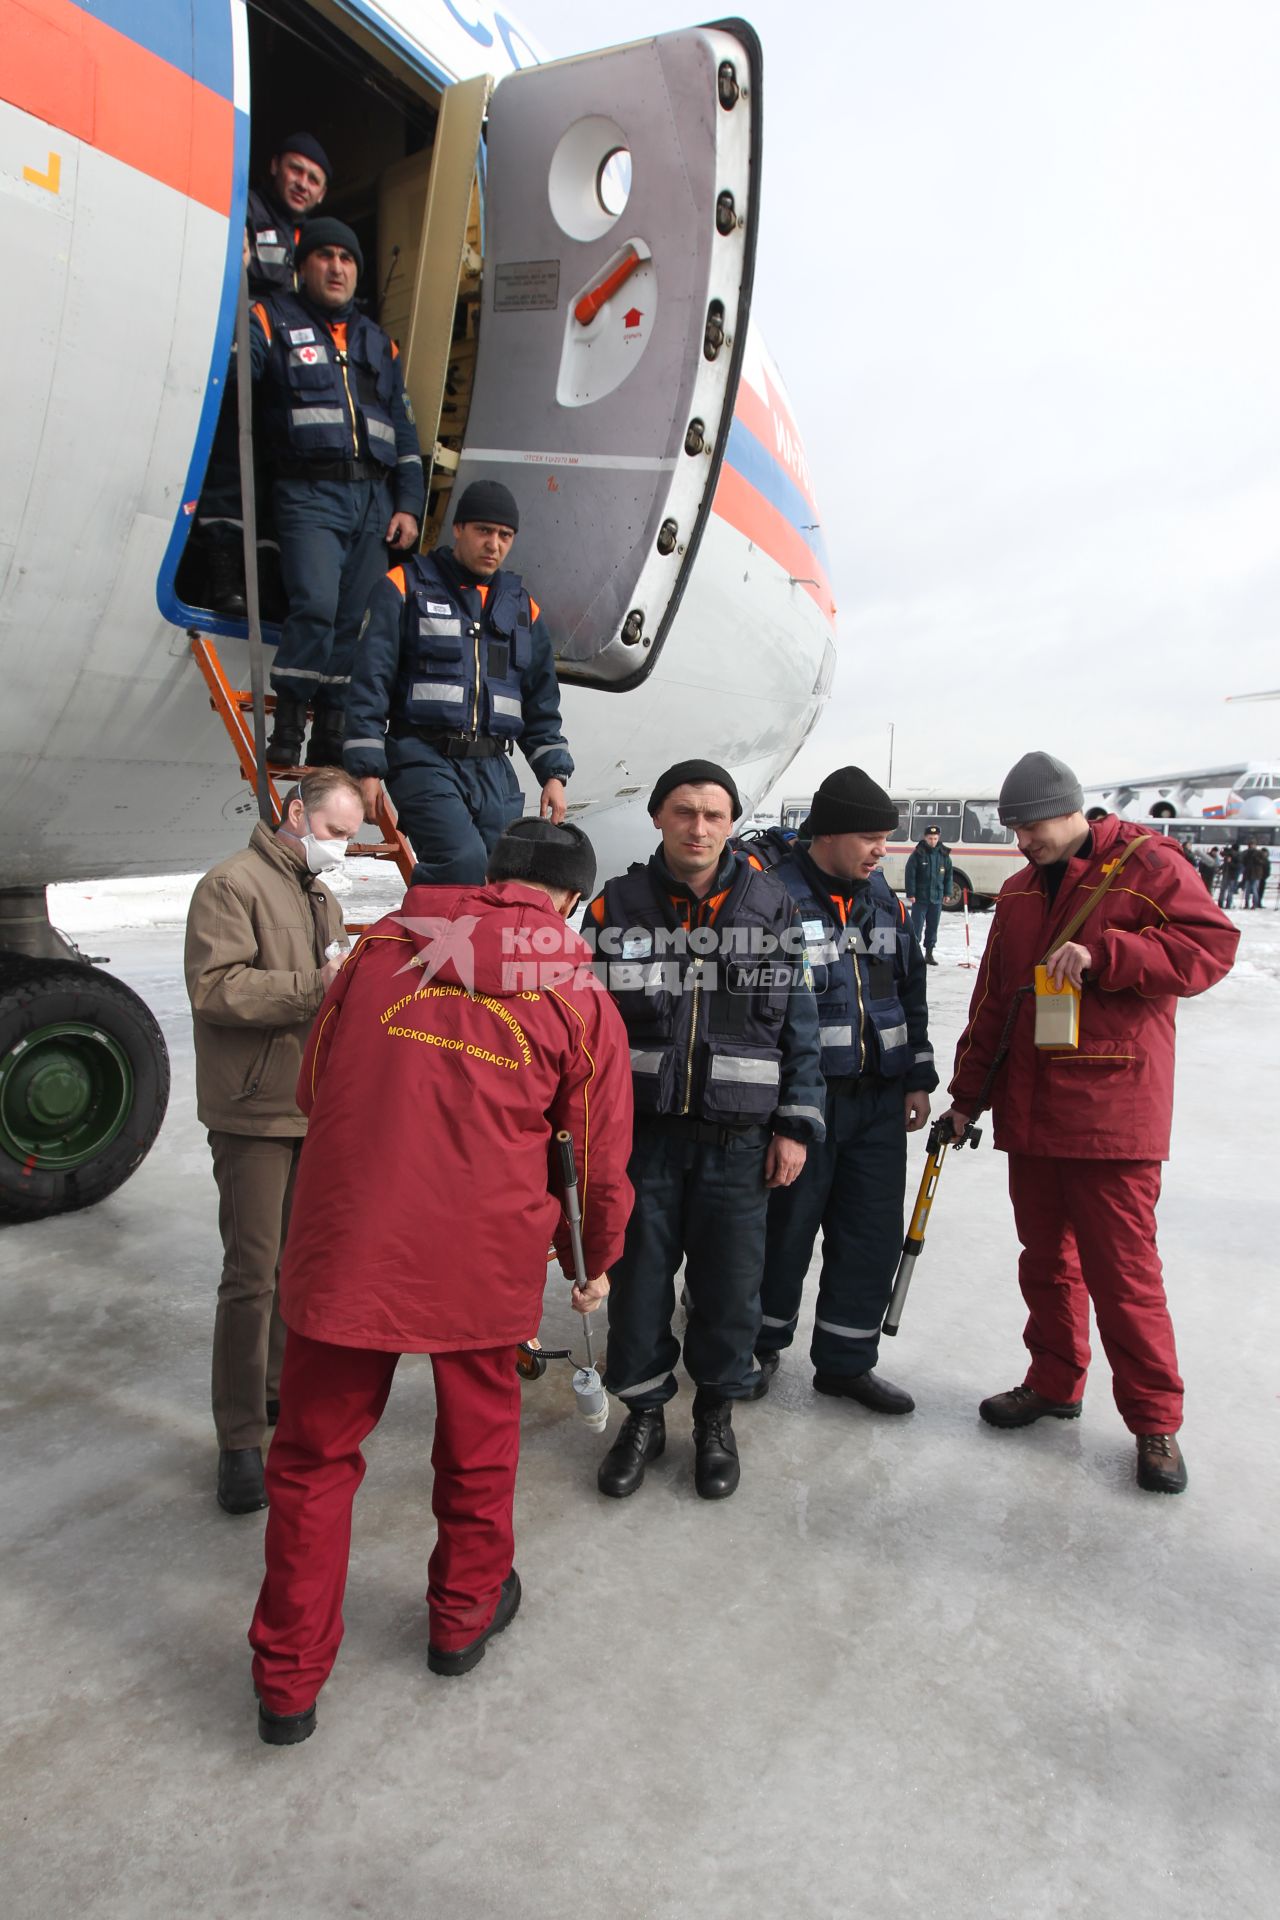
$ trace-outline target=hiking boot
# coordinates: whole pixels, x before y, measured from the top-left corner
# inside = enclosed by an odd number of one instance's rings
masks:
[[[292,768],[300,764],[302,745],[307,719],[307,704],[287,696],[277,695],[272,736],[266,747],[266,760],[271,766]]]
[[[665,1419],[663,1406],[631,1410],[615,1441],[600,1463],[596,1483],[601,1492],[615,1498],[627,1497],[642,1486],[647,1465],[661,1456],[665,1448]]]
[[[932,949],[925,953],[926,965],[935,966],[939,964]]]
[[[1186,1488],[1188,1478],[1186,1464],[1176,1436],[1172,1434],[1137,1435],[1137,1482],[1141,1488],[1148,1491],[1177,1494]]]
[[[744,1397],[753,1400],[761,1399],[767,1395],[774,1374],[777,1370],[780,1362],[780,1352],[773,1350],[765,1350],[755,1354],[758,1371],[752,1383],[751,1391]]]
[[[740,1469],[736,1439],[732,1429],[732,1404],[725,1400],[695,1411],[693,1434],[695,1445],[695,1486],[697,1494],[704,1499],[728,1498],[740,1484]]]
[[[1023,1384],[1009,1391],[992,1396],[981,1402],[979,1408],[980,1417],[987,1423],[1000,1428],[1012,1428],[1026,1426],[1045,1416],[1061,1419],[1074,1419],[1080,1416],[1083,1401],[1072,1403],[1054,1403]]]

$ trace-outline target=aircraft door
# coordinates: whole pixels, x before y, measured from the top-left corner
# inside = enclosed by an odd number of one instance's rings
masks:
[[[671,34],[511,75],[497,85],[489,116],[484,280],[475,391],[454,495],[475,477],[501,478],[517,496],[522,524],[514,563],[529,579],[554,635],[563,678],[623,688],[645,676],[676,611],[710,509],[730,424],[747,328],[759,193],[760,51],[751,28],[735,22]]]

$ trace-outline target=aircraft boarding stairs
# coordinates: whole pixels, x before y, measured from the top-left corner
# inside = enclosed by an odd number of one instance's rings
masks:
[[[212,638],[194,631],[191,636],[191,649],[209,690],[210,704],[221,718],[234,748],[242,776],[269,809],[271,826],[278,826],[283,816],[283,803],[276,781],[291,784],[305,769],[276,769],[263,761],[261,784],[255,739],[265,733],[265,718],[274,711],[274,695],[263,695],[263,727],[255,731],[253,692],[232,688]],[[358,840],[351,843],[347,856],[395,861],[407,888],[416,859],[408,841],[398,830],[396,812],[383,786],[379,793],[375,821],[380,837],[377,842]],[[347,932],[357,934],[365,930],[365,923],[347,923]]]

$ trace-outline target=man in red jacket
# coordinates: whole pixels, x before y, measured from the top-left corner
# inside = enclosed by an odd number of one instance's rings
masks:
[[[1023,1427],[1044,1416],[1079,1417],[1089,1357],[1089,1299],[1112,1371],[1115,1403],[1137,1442],[1137,1482],[1146,1490],[1179,1493],[1188,1479],[1178,1440],[1184,1398],[1156,1243],[1155,1210],[1171,1129],[1176,1001],[1208,989],[1229,972],[1240,934],[1209,899],[1196,871],[1178,845],[1110,815],[1089,824],[1079,781],[1063,761],[1036,751],[1018,761],[1002,787],[999,812],[1030,864],[1002,887],[956,1059],[951,1117],[958,1132],[979,1109],[989,1068],[1005,1042],[1009,1050],[990,1091],[996,1146],[1008,1153],[1010,1190],[1021,1248],[1018,1279],[1030,1314],[1023,1335],[1032,1359],[1023,1384],[981,1402],[980,1416],[995,1427]],[[1036,1046],[1034,1010],[1019,995],[1054,946],[1048,978],[1080,988],[1078,1046]],[[1077,928],[1071,921],[1105,879],[1109,887]]]
[[[630,1210],[631,1073],[622,1019],[591,973],[589,949],[563,923],[594,886],[595,856],[580,828],[530,818],[514,822],[496,845],[484,886],[410,888],[401,909],[364,935],[321,1006],[302,1064],[297,1100],[310,1121],[280,1278],[280,1308],[288,1330],[280,1394],[280,1419],[267,1464],[266,1574],[250,1631],[262,1739],[292,1745],[314,1731],[316,1696],[331,1670],[341,1638],[352,1504],[365,1469],[360,1447],[380,1419],[401,1352],[430,1353],[436,1386],[433,1505],[439,1534],[428,1565],[429,1667],[441,1675],[468,1672],[520,1605],[511,1528],[521,1414],[514,1348],[538,1330],[552,1230],[567,1262],[570,1240],[549,1180],[553,1130],[569,1129],[575,1141],[589,1285],[572,1293],[574,1311],[587,1313],[604,1298]]]

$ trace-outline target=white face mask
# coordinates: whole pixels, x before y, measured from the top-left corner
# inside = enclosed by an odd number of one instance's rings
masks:
[[[307,866],[311,874],[318,875],[341,868],[345,861],[349,840],[342,838],[320,840],[310,831],[300,837]],[[311,826],[308,818],[306,824]]]

